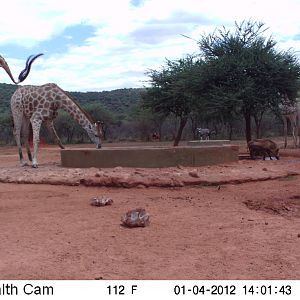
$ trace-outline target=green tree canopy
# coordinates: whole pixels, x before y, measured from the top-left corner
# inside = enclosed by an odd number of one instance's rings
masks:
[[[257,117],[263,114],[267,109],[277,107],[283,94],[287,94],[291,99],[296,97],[300,72],[300,67],[295,54],[291,51],[278,51],[276,48],[276,43],[271,37],[267,38],[263,35],[265,31],[264,24],[255,22],[248,21],[236,26],[235,33],[223,28],[207,36],[202,36],[198,43],[205,62],[205,72],[206,88],[206,99],[208,99],[208,108],[219,110],[221,114],[225,112],[227,116],[233,117],[240,114],[244,116],[246,127],[246,138],[248,142],[251,138],[251,117]]]
[[[171,114],[179,118],[180,122],[174,143],[174,147],[178,145],[181,138],[182,132],[186,124],[190,113],[198,106],[198,98],[192,90],[192,78],[196,71],[196,68],[200,68],[202,62],[199,58],[192,56],[186,56],[188,57],[173,61],[167,60],[165,66],[163,66],[161,70],[150,70],[148,74],[150,78],[151,87],[147,89],[143,96],[143,104],[145,108],[149,108],[156,113],[161,113],[168,117]]]
[[[93,117],[95,121],[100,121],[102,122],[102,126],[103,138],[105,141],[107,138],[107,132],[109,128],[109,126],[114,124],[116,123],[116,119],[114,115],[103,107],[103,105],[98,103],[89,103],[91,104],[84,105],[83,108]]]

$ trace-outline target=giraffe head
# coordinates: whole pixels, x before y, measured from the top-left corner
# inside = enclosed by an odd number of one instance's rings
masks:
[[[101,148],[101,138],[103,134],[102,132],[102,128],[103,122],[99,121],[97,121],[93,123],[89,123],[86,128],[85,128],[88,134],[88,135],[92,141],[93,142],[96,144],[96,148],[99,149]]]

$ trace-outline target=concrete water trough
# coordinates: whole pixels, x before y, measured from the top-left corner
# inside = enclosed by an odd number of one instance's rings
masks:
[[[191,141],[188,141],[187,144],[189,146],[202,146],[200,147],[206,146],[229,145],[231,141],[229,140],[195,140]]]
[[[61,163],[63,167],[86,168],[90,167],[105,168],[111,168],[119,166],[124,167],[155,168],[172,167],[180,165],[183,166],[190,166],[192,167],[225,163],[238,161],[238,146],[230,145],[222,145],[220,146],[214,146],[198,147],[194,146],[162,147],[111,147],[99,149],[67,149],[61,150]]]

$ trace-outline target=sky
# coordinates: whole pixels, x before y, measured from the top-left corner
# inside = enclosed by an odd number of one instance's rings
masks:
[[[4,57],[16,79],[24,68],[27,57],[33,54],[45,53],[35,61],[28,77],[22,84],[41,85],[53,81],[66,91],[98,91],[142,87],[147,86],[149,78],[146,73],[151,69],[159,69],[168,59],[173,60],[199,52],[197,41],[203,35],[211,33],[217,28],[224,26],[228,29],[233,28],[235,22],[240,22],[244,20],[260,21],[265,23],[268,30],[265,34],[272,37],[278,42],[277,46],[279,50],[289,50],[300,51],[300,0],[287,0],[283,1],[267,0],[121,0],[8,0],[1,9],[0,28],[0,55]],[[4,70],[0,68],[0,83],[12,83]],[[193,38],[188,39],[184,35]]]

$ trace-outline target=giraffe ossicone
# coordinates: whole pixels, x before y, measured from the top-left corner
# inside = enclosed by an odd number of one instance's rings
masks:
[[[92,142],[96,144],[96,148],[101,148],[102,124],[94,121],[90,115],[86,112],[64,91],[60,87],[53,83],[49,83],[41,86],[23,86],[18,88],[13,95],[11,99],[11,107],[14,123],[14,134],[19,152],[20,162],[23,167],[26,163],[23,158],[21,142],[21,134],[22,134],[27,151],[29,160],[32,160],[32,166],[37,168],[38,164],[37,159],[40,129],[42,122],[45,122],[49,132],[60,147],[64,148],[55,130],[53,122],[57,115],[60,108],[68,113],[84,128]],[[30,124],[32,125],[33,135],[33,142],[34,152],[32,157],[29,144],[28,141]]]
[[[24,70],[22,70],[18,77],[19,81],[16,81],[13,76],[7,63],[5,59],[0,55],[0,67],[2,67],[6,72],[14,83],[17,84],[22,82],[26,79],[29,74],[31,67],[32,63],[39,57],[43,55],[43,53],[39,53],[41,54],[33,55],[29,56],[26,62],[26,65]]]

